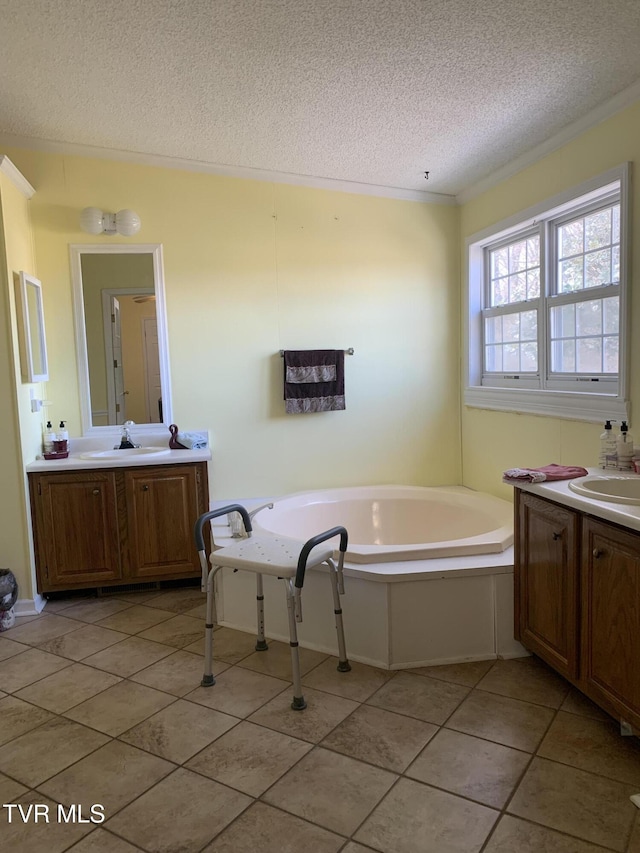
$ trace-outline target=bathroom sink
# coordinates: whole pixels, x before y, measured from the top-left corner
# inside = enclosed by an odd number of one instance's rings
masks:
[[[593,475],[569,482],[570,489],[578,494],[595,499],[628,504],[640,505],[640,476],[632,477]]]
[[[149,447],[137,447],[139,448],[116,449],[100,451],[91,451],[80,454],[80,458],[85,460],[106,459],[112,459],[114,460],[135,457],[150,457],[167,455],[171,452],[169,448]]]

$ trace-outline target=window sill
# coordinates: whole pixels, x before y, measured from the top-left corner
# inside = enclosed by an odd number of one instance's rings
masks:
[[[614,396],[553,391],[549,390],[501,388],[482,386],[469,386],[464,390],[464,404],[469,407],[500,411],[522,413],[599,423],[607,419],[612,419],[617,421],[630,420],[630,402]]]

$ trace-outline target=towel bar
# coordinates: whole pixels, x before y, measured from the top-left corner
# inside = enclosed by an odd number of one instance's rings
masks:
[[[354,349],[355,348],[351,347],[344,350],[345,354],[352,355],[354,355]],[[284,357],[285,350],[280,349],[280,357]]]

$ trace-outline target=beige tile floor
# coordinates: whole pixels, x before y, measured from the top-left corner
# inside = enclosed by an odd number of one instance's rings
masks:
[[[224,627],[215,631],[215,687],[202,689],[203,598],[198,590],[186,589],[50,602],[44,613],[0,635],[0,804],[49,805],[49,822],[22,821],[17,810],[0,809],[1,848],[17,853],[136,853],[299,853],[367,853],[640,853],[640,814],[628,797],[640,791],[640,742],[619,736],[617,724],[535,658],[423,668],[393,673],[354,663],[350,674],[337,673],[335,658],[302,648],[301,665],[308,709],[292,712],[289,646],[274,641],[269,652],[255,653],[253,637]],[[81,805],[84,820],[91,818],[91,805],[101,804],[106,818],[102,824],[57,822],[57,806]]]

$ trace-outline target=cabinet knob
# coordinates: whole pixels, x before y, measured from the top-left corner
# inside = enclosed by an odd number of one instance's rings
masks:
[[[598,548],[594,548],[592,553],[594,558],[599,558],[605,554],[604,550]]]
[[[147,485],[143,485],[142,487],[142,491],[147,491],[149,490],[149,486]]]
[[[554,540],[558,540],[561,539],[562,535],[561,533],[557,532],[553,532],[552,535]]]
[[[96,488],[92,490],[92,494],[94,495],[98,495],[100,494],[100,490],[97,488]]]

